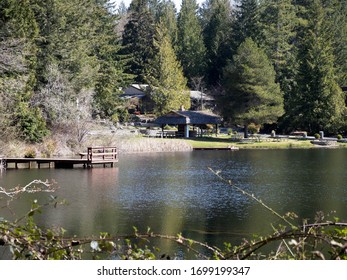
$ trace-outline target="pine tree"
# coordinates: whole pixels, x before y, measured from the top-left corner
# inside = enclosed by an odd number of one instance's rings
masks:
[[[128,23],[125,26],[122,39],[123,50],[122,53],[129,56],[127,67],[127,73],[135,75],[135,81],[139,83],[145,83],[146,70],[149,62],[154,57],[155,53],[154,54],[153,38],[155,31],[155,26],[153,14],[149,10],[147,0],[133,0],[129,9],[130,14]]]
[[[191,82],[192,78],[197,77],[203,76],[205,72],[206,66],[206,49],[204,45],[202,31],[197,15],[197,7],[196,0],[183,0],[182,2],[181,9],[178,16],[178,46],[177,55],[182,64],[184,73],[188,80],[188,82]]]
[[[227,60],[231,55],[231,51],[230,47],[231,41],[230,37],[231,33],[232,13],[230,0],[207,0],[204,4],[201,10],[203,26],[203,30],[204,40],[207,51],[206,59],[207,63],[206,79],[209,85],[215,85],[220,82],[223,70],[226,65]]]
[[[276,81],[279,83],[284,94],[284,106],[286,113],[290,108],[289,97],[295,85],[296,74],[298,66],[297,59],[297,46],[296,41],[299,28],[300,19],[297,15],[297,8],[292,4],[292,0],[265,0],[260,7],[260,17],[261,37],[260,44],[265,50],[275,68],[276,74]],[[280,127],[285,127],[290,120],[285,115],[280,120]]]
[[[190,99],[189,92],[186,87],[187,81],[183,74],[182,68],[176,57],[174,50],[172,46],[170,37],[165,26],[159,24],[157,27],[156,34],[154,42],[157,49],[157,54],[150,65],[150,69],[147,81],[151,88],[151,98],[155,105],[155,110],[157,114],[161,115],[166,113],[171,110],[178,110],[182,105],[186,108],[190,108]]]
[[[175,50],[177,47],[177,36],[178,31],[176,13],[175,3],[170,0],[163,0],[160,4],[158,13],[158,17],[159,19],[157,23],[163,24],[166,28],[169,35],[171,39],[172,44]]]
[[[95,32],[97,40],[95,42],[94,51],[99,63],[98,79],[96,81],[94,98],[95,104],[94,113],[98,114],[103,118],[107,117],[117,121],[122,118],[121,113],[122,103],[119,97],[120,92],[120,88],[125,87],[133,77],[124,73],[125,63],[121,55],[119,54],[121,49],[121,42],[115,32],[116,24],[118,17],[109,12],[108,1],[102,0],[97,5],[95,8],[95,16],[94,23],[96,28]]]
[[[332,45],[334,53],[335,59],[335,65],[337,77],[337,80],[340,86],[344,86],[347,85],[347,46],[347,0],[332,0],[328,1],[324,1],[323,4],[327,15],[326,15],[329,32],[332,37]]]
[[[279,84],[275,83],[275,71],[270,61],[263,50],[256,45],[251,38],[247,38],[239,47],[236,54],[233,59],[233,63],[231,63],[225,68],[224,79],[224,84],[226,92],[223,102],[223,106],[224,116],[236,124],[245,125],[245,137],[248,137],[247,132],[247,127],[251,122],[259,125],[263,124],[276,122],[279,117],[284,114],[283,105],[283,98]]]
[[[119,55],[120,43],[115,31],[117,19],[110,11],[110,7],[107,1],[103,0],[94,1],[94,0],[83,1],[83,5],[81,5],[82,0],[48,0],[44,2],[36,0],[31,1],[36,1],[35,8],[36,17],[39,19],[40,33],[41,40],[37,42],[39,50],[39,64],[37,68],[37,81],[35,103],[42,108],[49,123],[64,125],[61,121],[57,122],[55,116],[50,113],[52,106],[58,95],[65,100],[62,104],[66,106],[65,110],[70,112],[73,103],[76,111],[82,106],[89,108],[91,104],[81,104],[84,102],[91,102],[90,95],[94,94],[95,108],[94,113],[106,117],[112,117],[119,106],[119,90],[127,81],[127,77],[123,72],[124,65]],[[65,119],[67,125],[70,125],[69,119]],[[65,91],[61,95],[61,89]]]
[[[247,38],[252,38],[253,41],[259,43],[260,28],[259,23],[259,15],[260,17],[259,9],[259,5],[257,0],[238,0],[237,2],[236,9],[234,14],[234,18],[232,34],[232,47],[233,53],[235,53],[240,44]]]
[[[0,95],[2,100],[6,100],[5,104],[0,104],[2,108],[6,109],[6,119],[0,121],[14,127],[16,127],[20,137],[29,141],[41,141],[43,137],[47,134],[47,130],[39,108],[34,108],[30,102],[34,92],[35,80],[35,70],[37,62],[37,50],[35,43],[38,33],[38,26],[29,0],[19,1],[5,0],[0,2],[0,45],[2,49],[0,56]]]
[[[261,9],[260,24],[262,32],[262,38],[261,43],[272,62],[275,68],[277,80],[281,85],[283,91],[289,90],[290,85],[287,84],[293,82],[294,68],[296,53],[296,48],[295,44],[296,32],[298,25],[298,19],[296,13],[296,9],[291,0],[267,0],[262,3]]]
[[[306,130],[313,133],[323,130],[329,133],[336,132],[341,126],[346,112],[345,97],[337,82],[337,77],[335,72],[334,63],[335,59],[331,36],[325,16],[326,14],[320,0],[313,0],[307,7],[307,11],[308,25],[300,37],[298,58],[300,62],[297,78],[297,86],[290,98],[290,110],[288,113],[291,119],[292,127]]]

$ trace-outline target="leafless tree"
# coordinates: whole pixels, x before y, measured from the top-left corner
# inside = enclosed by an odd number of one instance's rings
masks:
[[[48,65],[48,80],[46,84],[35,96],[32,101],[34,105],[41,107],[47,121],[51,126],[53,130],[58,130],[75,135],[78,142],[82,142],[88,131],[88,125],[91,119],[91,109],[93,90],[83,88],[77,92],[64,74],[61,72],[56,64]]]

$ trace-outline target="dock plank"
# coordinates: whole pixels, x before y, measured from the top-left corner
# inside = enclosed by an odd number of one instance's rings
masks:
[[[39,169],[41,166],[41,164],[48,164],[50,168],[52,164],[56,168],[72,168],[76,165],[82,165],[89,168],[93,167],[93,165],[98,165],[103,164],[105,168],[109,163],[113,167],[114,163],[118,163],[117,151],[116,147],[88,147],[88,152],[79,154],[81,158],[35,158],[13,157],[2,157],[2,161],[6,168],[8,168],[8,164],[14,163],[16,169],[18,168],[18,164],[26,163],[31,169],[31,163],[36,163]]]

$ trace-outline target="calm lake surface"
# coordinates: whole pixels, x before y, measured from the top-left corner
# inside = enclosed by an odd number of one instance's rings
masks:
[[[347,149],[292,149],[286,150],[197,151],[193,152],[121,155],[119,162],[115,168],[74,169],[36,169],[8,170],[0,173],[0,185],[10,187],[19,185],[23,186],[35,179],[55,180],[60,187],[54,194],[69,201],[68,205],[44,210],[43,214],[36,216],[40,224],[46,226],[57,226],[65,228],[68,235],[89,236],[104,231],[114,234],[132,233],[135,225],[141,233],[146,231],[148,225],[154,232],[175,235],[180,232],[185,236],[220,246],[226,241],[236,244],[244,237],[249,237],[254,233],[262,234],[271,231],[271,223],[277,219],[261,206],[219,180],[208,168],[219,170],[224,178],[232,180],[235,185],[257,196],[274,209],[281,213],[292,211],[296,213],[302,218],[307,218],[312,221],[317,211],[329,212],[335,210],[338,217],[347,220],[347,174],[346,169]],[[36,198],[42,203],[48,200],[49,194],[28,194],[11,204],[12,210],[19,216],[29,210],[31,201]],[[6,208],[0,208],[0,216],[11,218],[13,214]],[[162,243],[163,250],[171,250],[175,245]]]

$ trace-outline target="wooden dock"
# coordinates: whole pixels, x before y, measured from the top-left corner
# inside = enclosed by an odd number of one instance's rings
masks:
[[[103,165],[104,168],[108,165],[112,167],[118,162],[118,158],[117,151],[116,147],[88,147],[86,153],[80,153],[80,158],[20,158],[4,157],[1,159],[3,167],[6,169],[13,168],[18,169],[20,164],[25,164],[28,168],[32,168],[37,166],[37,168],[45,167],[52,168],[73,168],[76,166],[81,166],[85,168],[91,168],[96,165]]]

